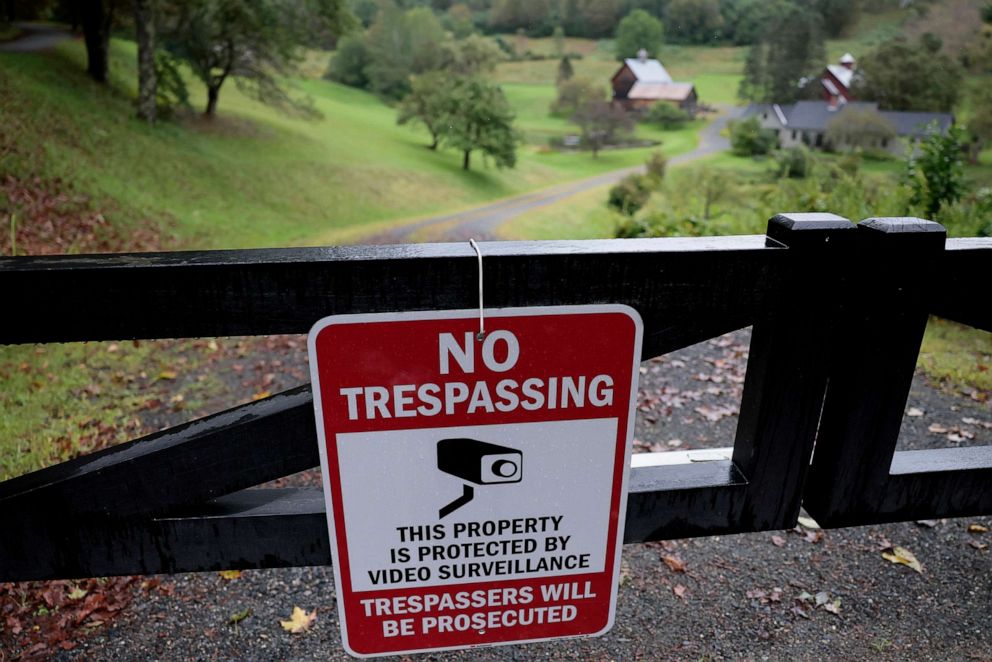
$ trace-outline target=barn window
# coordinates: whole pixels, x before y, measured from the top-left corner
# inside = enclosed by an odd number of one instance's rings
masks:
[[[791,135],[792,140],[796,140],[797,136],[797,132],[796,130],[792,130]]]

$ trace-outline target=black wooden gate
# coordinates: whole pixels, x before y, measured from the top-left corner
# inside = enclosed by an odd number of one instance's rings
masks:
[[[895,452],[897,436],[928,314],[992,331],[989,293],[972,289],[987,279],[992,260],[992,239],[946,239],[943,226],[919,219],[871,219],[856,225],[833,214],[787,214],[771,219],[766,236],[553,242],[496,242],[484,244],[487,305],[494,307],[621,303],[637,308],[643,319],[645,360],[752,324],[753,332],[733,459],[632,469],[625,542],[789,528],[795,525],[801,504],[825,527],[992,513],[992,447]],[[127,574],[331,564],[323,500],[319,488],[256,489],[252,486],[319,465],[309,384],[0,484],[0,581]],[[0,344],[302,333],[329,314],[471,308],[477,304],[475,253],[466,243],[425,245],[0,258],[0,283],[6,315],[0,326]]]

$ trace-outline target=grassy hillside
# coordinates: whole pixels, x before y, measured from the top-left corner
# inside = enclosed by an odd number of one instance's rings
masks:
[[[84,193],[115,223],[130,225],[152,221],[169,226],[182,246],[206,248],[325,243],[350,240],[397,219],[445,212],[642,162],[648,150],[611,151],[594,160],[589,154],[558,154],[541,148],[549,134],[576,131],[562,120],[548,119],[543,92],[531,99],[525,91],[511,91],[525,135],[535,129],[540,135],[520,150],[518,168],[500,171],[485,165],[477,154],[472,172],[462,172],[457,153],[426,150],[426,134],[415,128],[396,126],[395,111],[370,94],[321,80],[303,80],[298,87],[313,97],[324,118],[315,122],[289,117],[245,97],[230,83],[222,92],[218,119],[208,122],[195,115],[150,129],[132,118],[131,97],[135,88],[134,45],[123,41],[113,42],[112,89],[91,83],[82,73],[83,49],[79,41],[62,43],[54,54],[0,54],[0,89],[5,100],[0,109],[4,148],[0,169],[15,176],[57,179]],[[204,100],[201,86],[192,82],[193,106],[200,109]],[[671,149],[691,149],[691,136],[683,136]]]

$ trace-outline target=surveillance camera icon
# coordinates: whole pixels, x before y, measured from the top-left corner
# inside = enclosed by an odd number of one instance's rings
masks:
[[[477,485],[486,485],[518,483],[522,480],[523,463],[521,450],[467,438],[441,439],[437,444],[437,465],[439,470]],[[439,520],[470,502],[474,497],[474,486],[465,483],[462,495],[439,510]]]

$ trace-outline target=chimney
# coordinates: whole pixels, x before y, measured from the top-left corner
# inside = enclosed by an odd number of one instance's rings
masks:
[[[642,48],[638,50],[637,55],[637,59],[642,63],[647,62],[648,54],[646,50]]]

